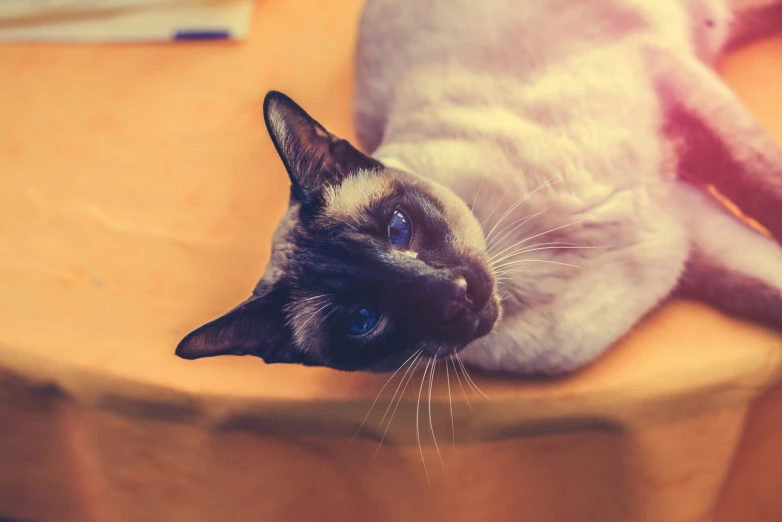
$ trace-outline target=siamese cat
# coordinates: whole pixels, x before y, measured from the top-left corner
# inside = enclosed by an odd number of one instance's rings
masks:
[[[268,92],[263,108],[269,134],[291,179],[290,205],[273,238],[273,256],[251,297],[232,311],[185,336],[175,352],[186,360],[226,354],[259,356],[267,362],[319,365],[347,371],[394,372],[404,365],[460,355],[464,361],[487,370],[529,375],[560,375],[577,370],[597,358],[669,295],[700,299],[732,315],[778,328],[782,321],[782,152],[711,68],[726,47],[782,28],[782,2],[770,1],[686,0],[542,0],[534,3],[505,0],[368,0],[360,23],[354,115],[360,149],[330,133],[286,95]],[[770,238],[745,225],[702,189],[712,185],[770,232]]]

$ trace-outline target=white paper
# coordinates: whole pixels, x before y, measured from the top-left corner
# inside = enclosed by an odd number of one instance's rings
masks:
[[[98,0],[0,0],[0,41],[87,42],[120,42],[172,40],[178,32],[226,33],[230,39],[243,39],[248,36],[253,4],[253,0]]]

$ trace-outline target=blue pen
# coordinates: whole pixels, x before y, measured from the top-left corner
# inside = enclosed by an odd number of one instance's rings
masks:
[[[174,33],[173,40],[190,41],[217,40],[230,39],[230,33],[226,30],[217,29],[215,30],[178,30]]]

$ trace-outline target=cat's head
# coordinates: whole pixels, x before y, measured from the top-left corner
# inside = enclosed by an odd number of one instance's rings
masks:
[[[429,357],[450,355],[490,332],[502,314],[495,281],[488,261],[481,227],[466,204],[448,189],[416,175],[389,168],[330,133],[285,95],[271,91],[263,102],[266,126],[291,179],[290,207],[275,233],[271,260],[252,297],[227,314],[189,333],[175,350],[178,356],[189,359],[221,355],[255,355],[270,363],[286,362],[330,367],[342,370],[393,371],[418,351]]]

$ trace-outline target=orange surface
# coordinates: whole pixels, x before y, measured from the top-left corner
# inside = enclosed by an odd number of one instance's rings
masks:
[[[270,236],[286,204],[287,178],[263,126],[261,98],[271,87],[289,93],[332,131],[350,137],[349,101],[358,1],[270,0],[258,3],[248,43],[103,46],[0,45],[0,485],[0,513],[46,520],[383,520],[702,521],[782,521],[782,502],[775,487],[782,482],[782,335],[728,318],[695,303],[675,303],[654,314],[596,365],[569,380],[533,383],[487,376],[475,379],[494,402],[454,394],[455,450],[451,446],[449,394],[442,378],[433,393],[432,414],[445,465],[441,468],[431,437],[424,432],[422,443],[433,485],[427,485],[415,435],[416,394],[411,391],[398,410],[375,464],[369,464],[384,429],[377,426],[392,393],[380,400],[360,437],[350,440],[386,378],[262,363],[259,359],[226,357],[189,362],[174,358],[173,347],[186,332],[243,301],[260,275],[269,254]],[[782,36],[734,53],[723,65],[723,74],[770,132],[782,141]],[[428,432],[428,412],[422,411],[422,431]]]

